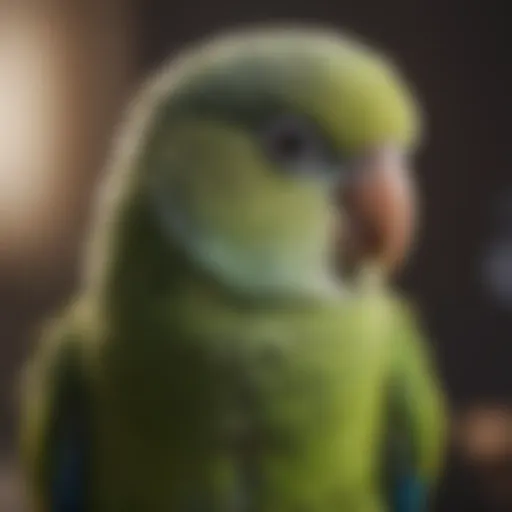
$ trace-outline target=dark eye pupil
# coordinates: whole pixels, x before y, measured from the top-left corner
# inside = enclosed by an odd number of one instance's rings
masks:
[[[281,127],[272,134],[270,141],[271,151],[274,157],[282,161],[290,163],[297,163],[300,159],[306,159],[311,149],[311,142],[309,139],[308,134],[292,125],[292,126]]]
[[[276,135],[274,142],[274,150],[277,156],[292,160],[301,156],[306,151],[306,142],[301,134],[295,131],[287,130]]]
[[[328,162],[330,158],[329,151],[325,145],[317,127],[312,123],[300,118],[288,117],[283,117],[276,120],[264,130],[264,146],[268,157],[288,172],[304,174],[320,172],[328,167]]]

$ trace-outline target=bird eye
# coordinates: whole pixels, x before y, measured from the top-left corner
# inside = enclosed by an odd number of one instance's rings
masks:
[[[326,151],[322,144],[319,136],[314,129],[302,120],[287,117],[280,119],[272,124],[265,132],[265,143],[267,151],[271,158],[287,168],[295,169],[303,169],[321,163],[326,156]]]

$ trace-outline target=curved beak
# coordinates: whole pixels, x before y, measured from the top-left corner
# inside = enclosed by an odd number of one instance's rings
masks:
[[[342,204],[348,216],[349,229],[345,235],[346,255],[352,265],[362,261],[376,262],[388,271],[394,270],[404,259],[411,244],[416,215],[414,193],[406,160],[402,153],[395,148],[388,146],[369,153],[357,164],[350,182],[343,187]]]

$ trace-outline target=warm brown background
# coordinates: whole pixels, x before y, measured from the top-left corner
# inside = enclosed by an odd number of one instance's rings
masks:
[[[243,2],[233,0],[115,1],[21,1],[0,3],[0,511],[15,512],[15,505],[6,503],[15,486],[11,481],[16,409],[15,378],[31,341],[30,334],[43,315],[59,305],[74,288],[91,196],[109,144],[109,138],[127,98],[144,73],[182,43],[215,29],[246,21],[286,19],[312,19],[350,28],[387,49],[402,65],[421,94],[429,116],[429,138],[419,160],[419,185],[423,199],[424,223],[419,247],[401,282],[420,301],[440,364],[440,371],[455,412],[474,404],[497,404],[500,418],[505,418],[505,404],[512,405],[512,311],[491,302],[484,294],[478,265],[492,232],[491,206],[501,191],[512,184],[508,150],[510,117],[509,43],[507,20],[497,1],[379,0],[314,1],[266,0]],[[495,457],[477,472],[459,455],[454,460],[442,489],[438,509],[444,511],[498,511],[495,498],[512,485],[505,462],[496,469]],[[512,433],[512,422],[503,428],[474,427],[494,440]],[[501,455],[510,448],[495,442]]]

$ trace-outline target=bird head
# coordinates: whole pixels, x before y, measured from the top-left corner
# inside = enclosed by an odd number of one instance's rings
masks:
[[[160,71],[145,93],[145,129],[138,128],[135,173],[138,190],[143,190],[152,216],[164,242],[180,248],[191,260],[228,287],[255,295],[336,293],[356,286],[358,276],[368,267],[386,275],[401,263],[411,241],[414,222],[414,196],[410,178],[410,160],[419,136],[419,109],[408,87],[394,66],[377,52],[353,38],[323,28],[281,27],[252,29],[218,37],[190,48]]]

